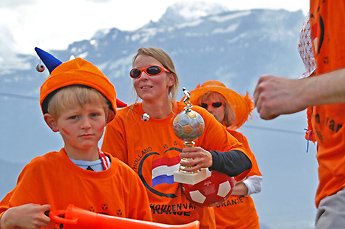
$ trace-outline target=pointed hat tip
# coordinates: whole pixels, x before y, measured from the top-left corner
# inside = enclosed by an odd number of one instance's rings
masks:
[[[48,69],[50,73],[58,66],[62,63],[61,61],[56,58],[52,55],[45,51],[37,47],[35,47],[35,50],[37,54],[43,62]]]

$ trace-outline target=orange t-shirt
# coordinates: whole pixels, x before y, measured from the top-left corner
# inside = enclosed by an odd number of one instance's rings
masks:
[[[102,147],[104,151],[110,152],[115,156],[129,165],[139,175],[147,190],[153,215],[153,221],[170,224],[181,224],[199,220],[202,228],[215,228],[215,221],[213,208],[209,207],[202,208],[194,205],[188,201],[181,188],[181,184],[173,182],[173,172],[178,170],[180,158],[179,155],[183,148],[183,141],[177,138],[173,130],[173,121],[175,116],[184,109],[185,104],[178,102],[174,104],[174,111],[167,117],[163,119],[158,119],[150,118],[147,122],[141,121],[141,116],[144,112],[141,103],[119,110],[114,120],[107,125]],[[203,133],[195,142],[195,147],[199,146],[207,150],[227,151],[232,150],[238,150],[245,152],[244,148],[235,138],[231,136],[221,124],[210,114],[205,109],[198,107],[191,108],[199,113],[203,118],[205,122],[205,128]]]
[[[245,197],[239,196],[230,196],[226,201],[219,205],[214,207],[216,222],[217,229],[259,229],[260,227],[259,222],[259,218],[256,211],[253,199],[249,196]],[[228,128],[229,133],[233,136],[240,142],[241,142],[246,149],[246,152],[251,155],[252,168],[247,177],[255,175],[262,176],[260,171],[255,157],[251,150],[246,137],[242,133],[232,130]]]
[[[313,106],[312,123],[318,146],[317,155],[319,166],[319,184],[316,195],[315,202],[317,207],[324,197],[334,194],[345,186],[345,135],[344,120],[345,103],[339,104],[317,106]],[[317,67],[316,72],[316,77],[321,74],[340,69],[345,67],[345,44],[344,40],[345,34],[345,2],[342,0],[319,0],[317,1],[310,1],[310,20],[314,55]]]
[[[16,187],[10,192],[6,196],[0,203],[0,217],[8,208],[30,203],[39,204],[50,204],[51,211],[60,210],[65,210],[70,203],[77,207],[95,212],[104,214],[148,221],[152,221],[147,193],[143,185],[137,175],[126,164],[106,153],[110,158],[111,162],[110,166],[107,170],[96,172],[83,169],[73,163],[62,149],[58,152],[51,152],[36,158],[27,164],[19,176]],[[58,224],[51,220],[47,228],[62,228]]]

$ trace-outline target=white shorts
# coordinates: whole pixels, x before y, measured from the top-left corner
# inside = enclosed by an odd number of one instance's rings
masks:
[[[324,198],[325,199],[322,199],[317,210],[317,212],[315,224],[315,228],[318,229],[344,229],[345,227],[345,188],[342,189],[335,194]]]

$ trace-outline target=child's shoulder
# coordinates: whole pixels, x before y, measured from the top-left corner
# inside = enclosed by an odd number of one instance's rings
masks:
[[[59,151],[52,151],[50,152],[49,152],[41,156],[38,156],[34,158],[30,161],[31,164],[47,162],[47,161],[51,161],[55,159],[56,160],[59,156],[60,158]]]
[[[60,160],[59,157],[59,152],[55,151],[44,154],[45,155],[39,156],[38,156],[34,158],[27,164],[25,166],[22,172],[27,173],[31,173],[42,172],[47,170],[51,170],[54,166],[55,165],[59,164],[58,161]]]

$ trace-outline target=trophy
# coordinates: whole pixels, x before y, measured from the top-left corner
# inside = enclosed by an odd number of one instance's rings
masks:
[[[177,182],[182,183],[182,189],[187,198],[193,203],[199,206],[204,207],[215,206],[225,201],[231,194],[235,185],[235,179],[223,173],[215,171],[210,172],[208,169],[204,168],[195,172],[188,172],[184,170],[185,166],[180,165],[179,170],[174,172],[174,181]],[[177,137],[184,141],[184,148],[195,146],[193,141],[200,137],[204,130],[205,124],[201,115],[191,109],[192,105],[189,100],[191,94],[183,87],[183,91],[185,95],[184,103],[186,104],[185,110],[179,113],[175,118],[173,122],[173,130]],[[180,160],[189,160],[189,158],[183,158]]]
[[[204,130],[204,125],[205,127],[204,121],[201,115],[195,111],[191,110],[192,106],[189,100],[191,94],[183,87],[183,91],[185,95],[184,103],[186,104],[184,111],[180,112],[175,118],[173,122],[173,129],[176,136],[180,139],[184,141],[183,148],[189,147],[193,147],[195,143],[193,141],[200,137]],[[193,185],[200,182],[200,181],[204,180],[211,175],[210,170],[203,168],[201,170],[193,172],[188,172],[184,170],[185,166],[180,165],[179,170],[174,172],[174,181],[176,182]],[[180,160],[189,160],[189,158],[183,158]]]

